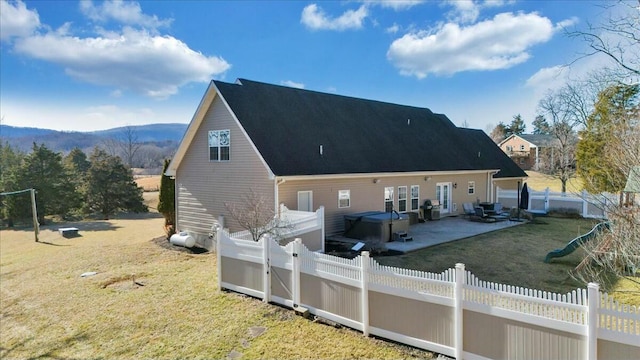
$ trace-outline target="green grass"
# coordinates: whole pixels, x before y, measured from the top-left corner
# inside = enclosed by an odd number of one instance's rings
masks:
[[[569,273],[582,259],[583,254],[581,248],[566,257],[553,259],[551,263],[544,263],[544,258],[549,251],[563,247],[575,237],[589,231],[597,221],[585,219],[566,219],[547,217],[538,217],[533,222],[440,245],[398,256],[385,256],[375,258],[380,264],[438,273],[455,266],[456,263],[464,263],[466,268],[482,280],[548,291],[564,293],[585,285],[572,278]]]
[[[233,351],[243,354],[243,359],[264,358],[431,358],[431,353],[363,336],[359,332],[344,328],[338,329],[295,316],[293,311],[266,304],[256,299],[217,290],[216,254],[193,254],[167,249],[150,240],[162,234],[163,218],[79,222],[81,237],[64,239],[51,227],[43,229],[40,243],[35,243],[30,230],[2,230],[0,234],[0,358],[13,359],[49,358],[72,359],[224,359]],[[253,327],[263,327],[267,330],[258,336],[250,334]],[[98,271],[96,276],[80,277],[83,272]]]

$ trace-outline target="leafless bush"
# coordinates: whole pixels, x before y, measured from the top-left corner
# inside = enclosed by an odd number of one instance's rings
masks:
[[[293,229],[293,225],[279,216],[276,216],[272,203],[256,192],[251,188],[248,193],[243,197],[241,204],[229,203],[225,203],[225,207],[229,212],[231,217],[238,223],[240,227],[250,232],[254,241],[258,241],[262,236],[269,235],[279,241],[283,240],[287,233]]]

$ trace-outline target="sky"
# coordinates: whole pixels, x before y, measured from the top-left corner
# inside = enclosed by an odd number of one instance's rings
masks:
[[[447,115],[454,124],[488,131],[499,122],[509,123],[519,113],[531,132],[531,122],[538,113],[537,103],[548,91],[562,85],[566,79],[602,66],[603,57],[589,57],[575,62],[586,51],[584,42],[566,35],[566,30],[581,29],[601,21],[606,14],[600,3],[585,1],[520,1],[510,0],[446,1],[157,1],[0,1],[0,109],[2,124],[70,131],[89,131],[156,123],[189,123],[211,79],[234,82],[239,78],[330,93],[421,107]]]

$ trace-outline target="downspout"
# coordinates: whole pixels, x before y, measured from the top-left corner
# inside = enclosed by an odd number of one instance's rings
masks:
[[[488,177],[487,186],[488,186],[487,193],[488,198],[487,201],[489,202],[493,202],[494,198],[494,192],[493,175],[497,174],[498,172],[499,171],[495,171],[491,172],[491,171],[487,173]]]
[[[279,185],[283,184],[287,181],[286,180],[282,178],[275,177],[274,184],[274,192],[275,210],[275,214],[277,214],[279,219],[280,215],[279,196]]]

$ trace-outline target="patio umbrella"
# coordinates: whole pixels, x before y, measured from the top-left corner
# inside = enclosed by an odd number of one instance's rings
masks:
[[[519,204],[519,208],[523,209],[527,209],[529,204],[529,193],[528,188],[526,183],[524,183],[521,192],[520,200]]]

